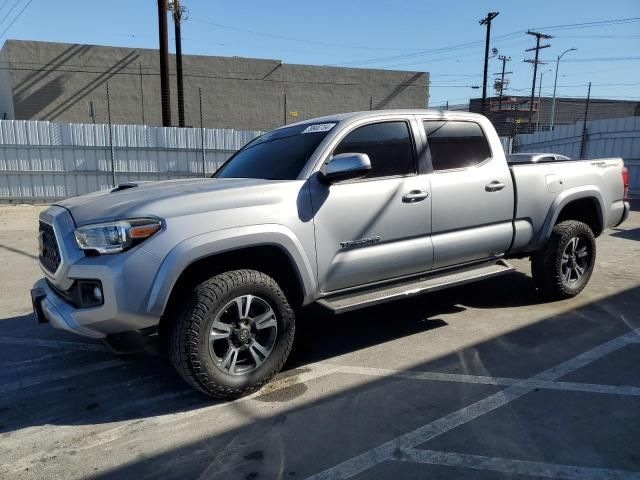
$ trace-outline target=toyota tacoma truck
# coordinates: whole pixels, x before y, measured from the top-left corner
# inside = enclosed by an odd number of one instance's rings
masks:
[[[284,366],[295,339],[295,311],[314,302],[337,314],[512,272],[508,259],[530,257],[534,286],[546,297],[565,298],[576,296],[589,281],[596,259],[596,236],[626,220],[630,207],[626,199],[627,175],[621,158],[509,164],[495,130],[485,116],[424,110],[390,110],[340,114],[287,125],[260,136],[239,150],[210,178],[124,183],[113,189],[58,202],[41,213],[39,221],[39,262],[45,277],[35,284],[31,295],[38,320],[80,335],[105,340],[115,351],[129,351],[156,335],[176,370],[190,385],[211,396],[233,398],[258,390]]]

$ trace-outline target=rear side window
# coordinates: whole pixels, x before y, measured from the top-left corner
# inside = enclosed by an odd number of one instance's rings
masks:
[[[407,123],[403,121],[384,122],[367,125],[357,128],[346,136],[336,148],[332,154],[336,155],[342,153],[363,153],[368,155],[371,162],[372,168],[366,178],[384,177],[410,174],[415,173],[415,163],[412,143]]]
[[[464,168],[476,165],[488,159],[491,155],[490,148],[481,128],[478,124],[472,122],[456,121],[423,121],[434,171]]]

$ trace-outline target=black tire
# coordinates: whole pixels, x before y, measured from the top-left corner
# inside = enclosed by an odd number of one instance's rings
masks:
[[[192,386],[210,396],[228,399],[237,398],[257,391],[274,377],[284,365],[292,348],[295,334],[295,315],[283,292],[275,281],[264,273],[252,270],[235,270],[216,275],[194,287],[182,308],[178,308],[168,333],[168,351],[171,362],[179,374]],[[221,315],[227,315],[227,310],[221,311],[238,297],[251,295],[267,303],[274,313],[277,326],[271,351],[261,364],[245,374],[231,374],[223,369],[223,365],[216,360],[210,342],[209,332],[213,330],[212,323]],[[237,350],[247,348],[243,343]],[[232,346],[231,336],[226,341]],[[248,349],[245,356],[250,359]]]
[[[596,246],[595,237],[589,226],[579,221],[570,220],[559,223],[554,227],[551,237],[542,249],[533,256],[531,266],[533,279],[537,288],[545,298],[554,299],[561,299],[572,298],[581,292],[587,284],[594,268],[596,256]],[[586,257],[579,257],[583,253],[572,255],[568,254],[564,261],[562,255],[571,250],[570,242],[579,239],[573,246],[574,251],[586,251]],[[579,269],[585,271],[578,276]],[[567,276],[567,270],[572,270],[569,274],[569,280]]]

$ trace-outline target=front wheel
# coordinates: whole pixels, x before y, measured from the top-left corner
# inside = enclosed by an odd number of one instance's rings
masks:
[[[272,278],[261,272],[250,270],[237,270],[223,273],[201,283],[194,288],[185,306],[174,320],[169,343],[169,355],[176,370],[188,383],[208,395],[220,398],[236,398],[256,391],[269,381],[283,366],[291,350],[295,333],[295,323],[294,314],[282,290]]]
[[[587,224],[577,221],[570,220],[561,222],[554,227],[551,237],[544,247],[532,257],[532,275],[537,288],[546,297],[555,299],[572,298],[582,291],[587,284],[594,268],[596,256],[596,246],[594,234]]]

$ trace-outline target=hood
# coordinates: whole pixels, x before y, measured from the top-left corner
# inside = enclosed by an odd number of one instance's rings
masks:
[[[277,195],[269,194],[274,190],[266,187],[283,183],[283,181],[238,178],[234,179],[191,178],[185,179],[148,182],[144,181],[123,183],[114,188],[60,201],[55,204],[67,209],[78,226],[91,223],[147,216],[166,218],[173,216],[199,212],[259,205],[278,201]]]

